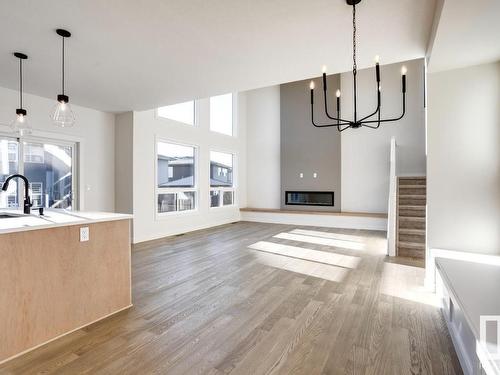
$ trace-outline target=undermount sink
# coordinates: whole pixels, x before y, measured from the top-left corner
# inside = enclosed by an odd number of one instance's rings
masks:
[[[19,217],[23,217],[27,215],[21,214],[8,213],[0,212],[0,219],[15,218]]]

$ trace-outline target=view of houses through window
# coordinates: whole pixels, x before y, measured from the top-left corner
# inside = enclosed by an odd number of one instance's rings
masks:
[[[210,151],[210,208],[233,205],[234,203],[233,165],[234,159],[233,155],[234,154],[214,151]]]
[[[157,145],[157,212],[160,213],[195,210],[196,206],[196,187],[195,182],[196,160],[196,147],[164,142],[159,141]]]
[[[74,160],[74,145],[58,144],[54,142],[45,142],[25,141],[21,143],[18,139],[0,138],[0,184],[2,184],[9,175],[17,173],[25,174],[30,183],[30,194],[32,198],[33,208],[43,207],[48,208],[73,208]],[[0,194],[0,208],[17,208],[23,200],[24,189],[23,182],[17,180],[10,183],[6,194]]]

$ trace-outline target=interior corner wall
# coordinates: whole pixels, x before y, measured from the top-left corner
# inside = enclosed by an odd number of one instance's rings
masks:
[[[240,93],[236,95],[237,104],[233,119],[237,122],[236,129],[236,136],[232,137],[210,131],[209,126],[209,99],[196,100],[197,116],[197,126],[192,126],[165,119],[156,117],[155,110],[148,110],[133,113],[133,207],[134,214],[133,242],[137,243],[229,223],[240,220],[239,207],[247,206],[246,181],[246,100],[245,93]],[[156,216],[157,200],[155,196],[155,166],[157,162],[155,152],[155,143],[157,139],[191,145],[198,146],[198,209],[192,212],[184,212],[173,215]],[[236,205],[216,208],[209,208],[209,174],[210,150],[235,153],[235,187]]]
[[[78,172],[78,185],[75,190],[80,199],[80,210],[113,212],[115,208],[115,198],[114,164],[115,158],[114,148],[115,114],[108,113],[72,104],[72,108],[77,121],[73,127],[65,128],[58,128],[50,121],[50,114],[55,105],[55,100],[25,93],[23,102],[28,111],[28,118],[33,128],[33,137],[75,142],[79,145]],[[8,125],[15,115],[15,109],[19,103],[19,92],[0,87],[0,133],[9,136],[13,136]]]
[[[367,128],[351,129],[341,132],[342,188],[342,211],[355,212],[386,213],[388,208],[390,153],[390,140],[394,135],[397,145],[397,175],[426,175],[425,136],[424,77],[424,58],[401,63],[381,66],[382,108],[382,118],[395,117],[401,115],[401,65],[407,66],[407,108],[405,117],[399,121],[383,124],[376,130]],[[358,116],[364,116],[374,111],[376,107],[376,91],[375,72],[373,68],[358,70]],[[341,106],[343,118],[352,118],[353,99],[352,72],[341,73],[341,85],[342,97]]]
[[[429,74],[428,79],[428,151],[427,168],[428,172],[427,193],[428,216],[427,223],[427,243],[429,249],[442,249],[500,255],[500,62]]]
[[[246,91],[247,133],[247,207],[279,209],[280,205],[281,184],[280,157],[280,85]]]
[[[116,115],[115,126],[115,211],[121,213],[133,214],[133,112],[128,112]]]

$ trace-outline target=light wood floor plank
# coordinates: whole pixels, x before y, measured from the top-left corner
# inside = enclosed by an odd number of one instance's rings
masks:
[[[211,374],[301,374],[308,375],[331,374],[461,374],[461,369],[442,316],[435,304],[435,298],[423,290],[424,269],[385,256],[385,236],[382,232],[241,222],[135,245],[132,255],[134,307],[62,338],[0,366],[0,374]]]

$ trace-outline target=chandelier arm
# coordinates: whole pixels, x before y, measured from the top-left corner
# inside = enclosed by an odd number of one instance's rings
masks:
[[[342,131],[349,129],[351,126],[349,123],[346,127],[342,128],[339,126],[337,126],[337,130],[340,132],[344,132]]]
[[[405,101],[406,96],[404,92],[403,94],[402,113],[399,117],[395,118],[385,119],[377,120],[365,121],[364,124],[370,123],[385,122],[390,122],[397,121],[403,118],[405,114],[406,110],[406,99]]]
[[[377,129],[379,128],[381,123],[380,120],[381,114],[379,110],[378,115],[378,119],[377,124],[376,126],[366,125],[366,123],[362,123],[362,127],[363,126],[373,129]]]
[[[363,118],[359,120],[359,122],[363,122],[364,120],[368,119],[373,116],[377,114],[380,110],[381,102],[380,91],[378,87],[377,88],[377,106],[375,111],[369,115],[364,117]],[[380,116],[379,117],[380,119]]]
[[[324,90],[324,101],[325,113],[328,118],[332,120],[341,121],[345,123],[349,123],[349,121],[344,119],[340,118],[340,112],[338,107],[337,110],[337,117],[334,117],[329,114],[328,109],[327,99],[326,90]]]
[[[316,124],[314,120],[314,106],[315,105],[311,104],[311,121],[314,126],[319,128],[326,127],[338,127],[342,125],[346,125],[346,123],[338,124],[340,123],[334,124]],[[347,124],[349,124],[348,122]]]

